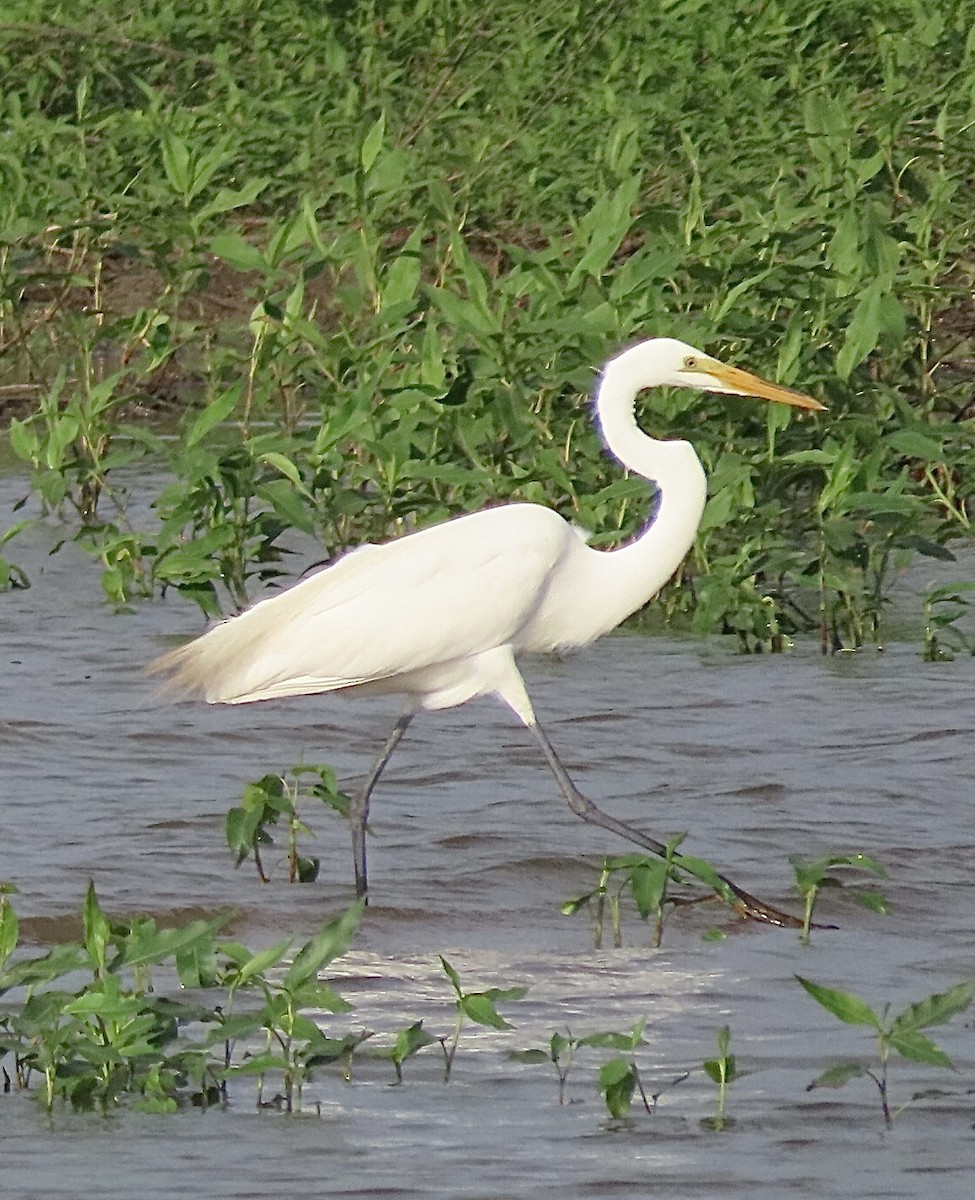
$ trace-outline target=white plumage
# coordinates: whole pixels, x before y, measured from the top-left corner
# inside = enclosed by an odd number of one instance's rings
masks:
[[[595,551],[555,511],[533,504],[502,505],[455,519],[386,544],[362,546],[284,592],[219,625],[196,640],[158,659],[151,669],[170,674],[169,687],[216,702],[235,704],[322,692],[403,694],[405,710],[350,813],[359,893],[366,891],[364,829],[371,789],[417,709],[447,708],[484,694],[497,694],[535,734],[573,811],[658,853],[661,844],[601,812],[577,791],[538,724],[514,658],[520,652],[544,652],[584,645],[610,630],[652,598],[675,571],[693,542],[705,501],[707,481],[689,442],[655,440],[638,429],[633,404],[641,388],[666,385],[755,396],[808,409],[821,409],[819,402],[728,366],[675,339],[651,339],[622,353],[606,365],[596,396],[596,416],[608,448],[627,468],[653,482],[659,494],[655,518],[637,540],[615,551]]]

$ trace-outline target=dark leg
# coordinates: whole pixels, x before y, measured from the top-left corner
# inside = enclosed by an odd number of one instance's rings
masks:
[[[527,725],[538,741],[548,764],[572,812],[585,820],[608,830],[660,856],[665,856],[667,851],[663,843],[604,812],[580,792],[568,774],[543,730],[537,723]],[[802,927],[801,920],[765,904],[716,872],[710,877],[711,873],[706,867],[703,874],[697,869],[689,869],[692,874],[708,883],[744,917],[780,926]],[[679,867],[682,863],[682,856],[675,854],[672,861]]]
[[[349,820],[351,829],[357,897],[367,896],[367,880],[365,834],[371,794],[394,751],[413,718],[414,712],[406,712],[399,717],[371,770],[360,789],[351,799],[349,809]]]

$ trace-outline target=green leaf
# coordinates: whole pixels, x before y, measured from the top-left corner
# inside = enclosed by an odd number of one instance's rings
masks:
[[[233,189],[223,187],[219,189],[213,199],[204,205],[199,214],[200,221],[240,208],[250,206],[258,196],[270,183],[270,177],[256,177],[249,180],[239,188]]]
[[[919,1029],[945,1023],[952,1017],[968,1008],[975,994],[975,980],[961,982],[943,993],[931,995],[921,1001],[911,1005],[897,1016],[893,1028],[908,1028]]]
[[[868,1067],[859,1063],[851,1060],[829,1067],[807,1086],[807,1090],[823,1087],[835,1089],[841,1087],[854,1078],[860,1077],[868,1073]]]
[[[857,904],[864,908],[875,913],[883,915],[891,911],[889,902],[881,893],[873,891],[858,891],[853,893],[853,898]]]
[[[273,451],[266,451],[259,454],[260,460],[272,466],[298,487],[304,490],[308,494],[303,484],[299,470],[294,462],[281,453]]]
[[[634,1047],[633,1035],[629,1033],[622,1033],[614,1031],[602,1031],[580,1037],[577,1044],[581,1047],[606,1048],[632,1051]]]
[[[83,926],[83,941],[93,970],[97,973],[105,968],[107,947],[112,937],[111,925],[99,905],[93,882],[89,881],[82,910]]]
[[[458,997],[462,996],[462,989],[459,975],[447,960],[443,956],[439,956],[443,969],[447,975]]]
[[[953,1064],[946,1054],[937,1044],[913,1027],[900,1027],[896,1021],[888,1037],[889,1044],[907,1059],[938,1067],[953,1069]]]
[[[401,1063],[427,1045],[438,1042],[438,1038],[424,1030],[422,1019],[399,1032],[388,1056],[395,1062]]]
[[[910,429],[895,431],[884,438],[887,444],[896,451],[909,457],[920,459],[926,462],[936,462],[941,460],[945,453],[942,441],[926,433]]]
[[[711,1080],[717,1084],[721,1083],[726,1080],[724,1060],[706,1060],[701,1064],[704,1070]]]
[[[287,937],[278,943],[254,954],[237,968],[235,986],[245,984],[255,977],[261,975],[270,967],[278,965],[291,948],[293,938]]]
[[[17,916],[11,905],[3,898],[0,902],[0,968],[4,964],[17,945],[19,934],[19,925]]]
[[[514,1027],[498,1014],[492,1000],[484,993],[472,993],[462,997],[459,1002],[461,1009],[468,1018],[478,1024],[497,1029],[509,1029]]]
[[[229,231],[215,235],[210,241],[209,248],[211,253],[237,270],[243,272],[255,271],[266,272],[268,268],[263,251],[249,242],[237,232]]]
[[[634,867],[631,876],[631,887],[633,898],[640,916],[645,919],[659,909],[665,897],[669,877],[670,867],[664,859],[657,859],[644,862]]]
[[[196,445],[214,427],[228,418],[238,403],[243,391],[243,382],[237,382],[210,402],[197,417],[186,437],[185,445],[187,450]]]
[[[879,1030],[881,1026],[880,1019],[866,1003],[851,993],[817,984],[796,974],[795,977],[802,987],[821,1005],[843,1022],[856,1025],[867,1025]]]
[[[287,989],[292,990],[315,975],[322,966],[344,953],[348,948],[359,926],[364,906],[362,901],[356,901],[338,917],[327,923],[321,932],[303,946],[286,974],[283,986]]]
[[[181,196],[188,196],[191,188],[190,151],[185,141],[170,131],[164,130],[161,137],[161,148],[164,170],[171,189]]]
[[[364,137],[360,151],[360,162],[363,173],[368,174],[372,168],[381,149],[385,132],[385,114],[381,113],[379,117],[370,128]]]
[[[506,1056],[509,1060],[531,1064],[547,1063],[552,1061],[551,1055],[542,1049],[534,1048],[536,1049],[514,1050],[508,1051]]]
[[[598,1073],[599,1086],[603,1093],[606,1106],[611,1116],[617,1119],[622,1119],[628,1116],[631,1108],[632,1097],[636,1086],[636,1073],[633,1063],[623,1058],[617,1058],[603,1064]]]

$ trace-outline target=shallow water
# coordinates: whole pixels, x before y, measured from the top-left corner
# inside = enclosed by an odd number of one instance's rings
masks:
[[[925,666],[913,645],[822,660],[810,641],[785,658],[739,658],[722,639],[694,643],[615,636],[570,661],[525,664],[540,717],[582,788],[611,811],[659,836],[688,829],[687,847],[766,900],[794,909],[788,855],[864,851],[886,865],[892,914],[880,917],[827,893],[818,914],[841,925],[801,948],[793,932],[739,924],[720,910],[677,912],[658,951],[634,915],[624,922],[625,948],[593,951],[585,918],[560,916],[559,901],[592,888],[602,855],[628,849],[574,818],[559,799],[530,739],[491,701],[416,720],[374,798],[370,852],[371,903],[354,949],[331,974],[356,1007],[350,1025],[389,1033],[422,1016],[426,1029],[447,1034],[454,1011],[437,956],[444,953],[471,987],[527,985],[528,997],[503,1008],[516,1030],[465,1032],[449,1086],[431,1050],[408,1062],[403,1087],[389,1087],[389,1069],[365,1063],[350,1085],[326,1071],[307,1088],[304,1103],[321,1117],[257,1116],[243,1088],[229,1111],[156,1118],[118,1112],[104,1119],[58,1111],[50,1119],[16,1096],[1,1098],[4,1197],[55,1197],[97,1191],[101,1197],[267,1196],[285,1189],[348,1196],[613,1197],[636,1188],[673,1196],[970,1198],[975,1167],[975,1052],[970,1015],[932,1033],[960,1068],[956,1076],[895,1059],[891,1073],[894,1104],[929,1086],[952,1093],[916,1102],[885,1134],[873,1086],[859,1080],[836,1092],[804,1090],[828,1062],[870,1051],[868,1031],[840,1025],[795,985],[795,973],[857,992],[874,1005],[900,1006],[972,975],[973,867],[972,659]],[[310,813],[323,866],[318,885],[289,887],[279,869],[264,887],[248,865],[233,871],[222,823],[246,782],[299,761],[328,761],[352,784],[387,732],[395,704],[312,698],[239,708],[158,704],[138,669],[174,636],[201,628],[195,609],[175,599],[117,617],[102,603],[96,568],[73,546],[47,557],[57,531],[43,527],[21,534],[6,552],[29,571],[31,590],[2,595],[0,877],[16,881],[24,938],[38,945],[71,935],[89,877],[110,913],[149,912],[166,924],[233,907],[233,935],[255,946],[312,930],[351,897],[347,830],[331,813]],[[628,1128],[607,1125],[593,1076],[602,1055],[579,1055],[560,1108],[552,1070],[508,1062],[505,1050],[545,1044],[554,1030],[624,1029],[648,1016],[640,1076],[654,1093],[714,1053],[714,1031],[727,1022],[743,1078],[730,1089],[731,1129],[718,1135],[699,1123],[713,1111],[713,1087],[700,1070],[663,1093],[653,1117],[640,1112]],[[723,942],[702,942],[701,932],[715,923],[729,934]],[[2,510],[23,486],[0,480]]]

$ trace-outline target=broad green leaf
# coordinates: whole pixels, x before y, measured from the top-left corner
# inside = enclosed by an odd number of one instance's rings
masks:
[[[514,1028],[511,1024],[501,1017],[490,998],[485,993],[472,993],[463,996],[459,1002],[462,1010],[467,1017],[476,1023],[500,1030]]]
[[[633,1050],[633,1041],[631,1035],[613,1031],[601,1031],[579,1038],[578,1045],[584,1047],[607,1048],[621,1050]]]
[[[631,887],[634,900],[641,917],[645,919],[659,908],[665,893],[670,869],[668,863],[663,858],[642,863],[633,868],[631,876]]]
[[[111,926],[98,902],[93,882],[89,881],[82,909],[83,927],[83,941],[93,969],[97,972],[105,968],[107,947],[112,938]]]
[[[633,1063],[626,1058],[617,1058],[609,1061],[601,1066],[598,1073],[599,1086],[603,1093],[606,1106],[612,1117],[619,1119],[625,1118],[630,1112],[632,1098],[636,1085],[636,1075]]]
[[[537,1048],[532,1049],[507,1051],[506,1057],[513,1061],[521,1062],[531,1064],[547,1063],[552,1061],[551,1055],[545,1051]]]
[[[190,449],[217,425],[226,420],[234,410],[243,392],[243,382],[238,382],[216,397],[199,413],[186,437],[186,448]]]
[[[896,1021],[889,1035],[889,1044],[907,1059],[938,1067],[953,1069],[952,1062],[940,1047],[914,1027],[899,1027]]]
[[[938,462],[944,457],[945,449],[942,441],[930,435],[916,430],[908,429],[906,430],[897,430],[885,436],[884,441],[893,449],[902,454],[928,462]]]
[[[439,1041],[438,1038],[424,1030],[422,1019],[400,1031],[390,1052],[390,1056],[394,1062],[401,1063],[424,1047]]]
[[[719,1084],[727,1079],[724,1060],[706,1060],[701,1064],[705,1072],[713,1082]]]
[[[164,130],[161,136],[161,153],[165,173],[171,188],[181,196],[188,196],[191,189],[190,150],[185,141],[170,131]]]
[[[272,451],[266,451],[259,454],[260,460],[272,466],[289,480],[308,494],[303,484],[299,469],[292,459],[278,452]]]
[[[278,943],[252,955],[243,963],[238,966],[235,982],[235,986],[240,986],[257,976],[262,975],[268,968],[279,964],[291,948],[293,938],[287,937]]]
[[[237,270],[243,272],[254,271],[267,272],[267,263],[263,251],[244,239],[242,235],[233,230],[215,235],[208,244],[211,253]]]
[[[283,986],[292,990],[315,975],[322,966],[344,953],[348,948],[358,928],[364,906],[361,900],[355,902],[339,916],[327,923],[321,932],[303,946],[286,974]]]
[[[214,197],[200,209],[198,220],[202,221],[229,211],[250,206],[258,196],[270,183],[270,177],[254,177],[237,189],[220,188]]]
[[[836,1089],[843,1086],[852,1079],[867,1074],[868,1069],[865,1065],[851,1060],[833,1065],[820,1074],[814,1081],[807,1086],[807,1090],[823,1087]]]
[[[8,429],[8,435],[11,448],[18,457],[27,462],[33,462],[37,456],[39,449],[39,441],[37,435],[27,422],[11,417]]]
[[[821,1005],[843,1022],[856,1025],[866,1025],[880,1030],[881,1023],[878,1017],[868,1005],[858,997],[850,993],[815,983],[796,974],[795,977],[802,987]]]
[[[975,980],[961,982],[943,993],[933,994],[922,1000],[911,1005],[898,1015],[894,1023],[894,1028],[910,1028],[919,1029],[944,1023],[957,1014],[967,1009],[975,995]]]

